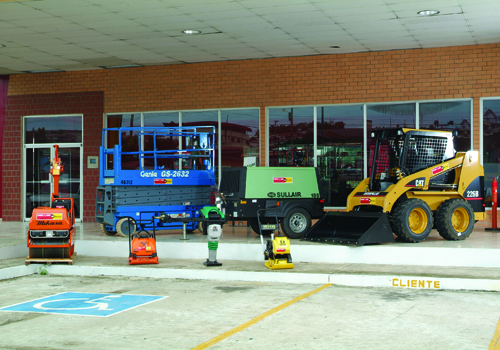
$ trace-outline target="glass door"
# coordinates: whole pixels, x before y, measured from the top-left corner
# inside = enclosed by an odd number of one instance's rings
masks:
[[[23,173],[24,207],[23,213],[26,221],[31,218],[33,209],[40,206],[49,206],[53,187],[53,179],[50,174],[51,162],[55,155],[54,145],[59,145],[59,156],[64,167],[63,172],[59,179],[59,198],[74,198],[75,204],[75,216],[77,221],[81,221],[82,195],[80,197],[82,180],[83,139],[82,134],[82,115],[51,115],[49,116],[27,116],[23,118],[24,130],[24,159]]]
[[[50,201],[54,186],[53,182],[53,178],[50,174],[51,165],[51,161],[55,156],[55,150],[53,145],[27,145],[25,148],[25,192],[26,196],[25,201],[25,211],[27,221],[31,217],[33,209],[42,206],[50,206]],[[75,205],[75,216],[77,220],[81,219],[81,182],[82,172],[81,170],[82,148],[80,144],[78,145],[61,145],[59,148],[59,157],[64,167],[64,169],[59,179],[59,198],[73,198]]]
[[[52,191],[50,179],[50,160],[52,159],[50,147],[44,147],[42,148],[25,148],[25,157],[24,155],[26,172],[25,181],[25,192],[26,196],[25,201],[25,214],[26,218],[31,218],[33,208],[45,206],[49,206]]]
[[[59,148],[59,157],[64,167],[64,169],[59,179],[59,198],[73,198],[75,207],[75,219],[81,219],[81,198],[80,194],[81,192],[81,158],[82,160],[81,153],[82,149],[79,147],[65,147],[63,146]]]

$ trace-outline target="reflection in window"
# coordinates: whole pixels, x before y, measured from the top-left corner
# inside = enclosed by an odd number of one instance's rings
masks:
[[[214,126],[216,133],[215,140],[216,164],[219,164],[218,149],[218,134],[220,129],[221,137],[222,167],[253,166],[260,166],[259,120],[260,110],[257,108],[247,109],[221,110],[221,122],[219,126],[219,110],[179,112],[152,112],[144,113],[144,127],[176,127],[180,125],[184,127],[195,126]],[[107,127],[112,128],[116,127],[141,126],[141,113],[131,114],[107,115]],[[189,141],[184,139],[181,143],[177,138],[168,138],[156,137],[156,149],[165,149],[186,148]],[[137,146],[137,136],[129,133],[121,133],[125,144],[126,151],[134,151]],[[138,166],[138,159],[130,155],[123,159],[127,168]],[[141,140],[144,144],[144,150],[151,150],[154,146],[153,137],[145,136]],[[118,132],[108,134],[107,147],[112,147],[118,140]],[[112,155],[108,155],[108,169],[112,169]],[[151,166],[150,161],[146,159],[144,166]]]
[[[359,183],[363,178],[363,105],[350,105],[345,106],[317,107],[317,153],[318,159],[317,163],[325,192],[325,206],[345,206],[348,195]]]
[[[369,137],[372,129],[397,128],[415,128],[416,112],[416,107],[415,103],[409,103],[405,104],[390,104],[368,105],[367,108],[367,130]]]
[[[80,147],[69,147],[67,148],[59,148],[59,156],[64,166],[64,171],[60,177],[59,190],[59,196],[62,198],[73,198],[75,207],[75,216],[80,218],[80,186],[81,188],[80,180],[81,176],[80,159]]]
[[[156,112],[154,113],[144,113],[144,127],[179,127],[179,112]]]
[[[200,111],[182,112],[182,126],[215,126],[217,129],[218,119],[218,110],[212,110],[208,111]]]
[[[440,130],[453,131],[457,131],[457,136],[454,137],[454,146],[456,151],[467,151],[471,149],[471,101],[459,101],[439,102],[419,103],[420,127],[422,129]]]
[[[222,160],[222,167],[260,166],[259,141],[259,109],[238,109],[236,110],[221,110],[221,136]]]
[[[375,143],[375,138],[371,137],[372,131],[377,129],[398,128],[416,128],[416,103],[407,103],[405,104],[389,104],[367,105],[367,145],[368,159],[372,159],[373,158]]]
[[[26,217],[31,217],[33,209],[39,207],[49,207],[50,205],[52,191],[51,186],[50,170],[52,166],[51,147],[48,146],[43,148],[35,148],[27,149],[25,162],[26,172]],[[80,158],[80,147],[66,147],[62,146],[59,150],[58,154],[64,167],[59,180],[59,198],[74,198],[75,213],[76,217],[80,218],[80,181],[81,177]]]
[[[491,207],[492,199],[491,185],[493,178],[500,175],[500,99],[483,100],[483,163],[485,175],[485,189],[486,193],[485,197],[487,206]]]
[[[313,107],[301,107],[297,108],[269,108],[269,166],[274,167],[278,167],[285,166],[289,167],[298,166],[314,166],[314,158],[313,139],[314,135],[313,122]]]
[[[216,184],[218,180],[218,166],[219,162],[218,151],[219,148],[217,140],[218,126],[218,110],[212,110],[210,111],[203,111],[183,112],[181,118],[183,127],[197,126],[211,126],[215,127],[215,162],[214,169],[215,167]],[[186,140],[184,140],[182,144],[182,148],[186,148]],[[211,128],[207,130],[211,132]],[[225,157],[224,153],[222,156]]]
[[[51,159],[50,148],[37,148],[27,149],[25,162],[26,172],[26,217],[31,217],[33,208],[44,206],[50,206],[50,197],[51,193],[50,178]]]
[[[153,113],[144,113],[144,127],[179,127],[179,112],[155,112]],[[178,137],[161,135],[156,135],[156,138],[151,135],[143,136],[143,151],[153,151],[156,145],[156,150],[174,150],[179,149],[179,142]],[[175,167],[173,159],[159,158],[156,165],[160,169],[174,169]],[[146,156],[144,160],[144,169],[155,169],[154,159]]]
[[[50,148],[33,148],[26,153],[26,178],[27,182],[34,181],[50,181],[50,171],[51,165]]]
[[[25,155],[26,180],[25,187],[26,198],[25,205],[25,217],[31,217],[33,209],[40,206],[50,206],[51,193],[51,179],[49,175],[52,164],[51,145],[47,145],[43,148],[31,147],[35,144],[51,144],[82,143],[82,116],[42,116],[38,117],[24,117],[24,135],[27,148]],[[64,166],[59,182],[59,197],[64,198],[70,197],[75,199],[75,217],[80,218],[80,181],[81,177],[80,160],[80,147],[69,147],[61,146],[58,154]]]
[[[24,119],[25,123],[25,144],[54,143],[82,143],[82,116],[59,116],[57,117],[27,117]]]
[[[133,127],[141,127],[141,114],[120,114],[118,115],[109,115],[107,119],[107,128]],[[122,132],[122,148],[121,152],[138,152],[138,137],[137,133],[130,131],[126,132]],[[122,158],[121,161],[123,170],[132,170],[139,169],[139,158],[137,154],[122,154]],[[111,131],[107,133],[107,148],[113,148],[114,145],[118,144],[118,131]],[[113,169],[113,155],[109,154],[108,153],[106,162],[108,170]]]

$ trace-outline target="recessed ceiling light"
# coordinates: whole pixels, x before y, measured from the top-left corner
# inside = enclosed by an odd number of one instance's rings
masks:
[[[182,33],[187,34],[201,34],[201,31],[197,30],[183,30]]]
[[[420,11],[416,14],[423,16],[431,16],[436,15],[440,13],[440,11],[434,10],[423,10],[421,11]]]

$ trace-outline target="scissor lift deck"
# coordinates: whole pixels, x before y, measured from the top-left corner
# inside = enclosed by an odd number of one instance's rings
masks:
[[[214,164],[215,160],[214,143],[215,128],[211,126],[196,126],[192,127],[128,127],[103,129],[103,141],[100,151],[100,176],[96,202],[96,221],[101,223],[106,233],[126,233],[128,229],[122,231],[121,224],[127,225],[125,218],[130,217],[138,221],[151,220],[157,229],[173,229],[182,227],[178,221],[166,223],[153,218],[163,212],[173,217],[199,217],[201,208],[210,204],[210,195],[215,182]],[[196,229],[198,223],[194,220],[187,227],[188,231]]]

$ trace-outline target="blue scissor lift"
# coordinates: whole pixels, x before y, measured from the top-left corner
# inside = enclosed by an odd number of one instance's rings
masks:
[[[139,230],[155,229],[160,230],[185,228],[184,232],[196,230],[200,221],[200,209],[211,204],[211,195],[215,185],[215,174],[214,170],[215,158],[215,128],[211,126],[197,126],[193,127],[128,127],[104,128],[99,160],[100,175],[96,201],[96,221],[101,223],[103,232],[107,234],[129,235]],[[168,221],[158,219],[161,214],[164,219],[167,214]]]

